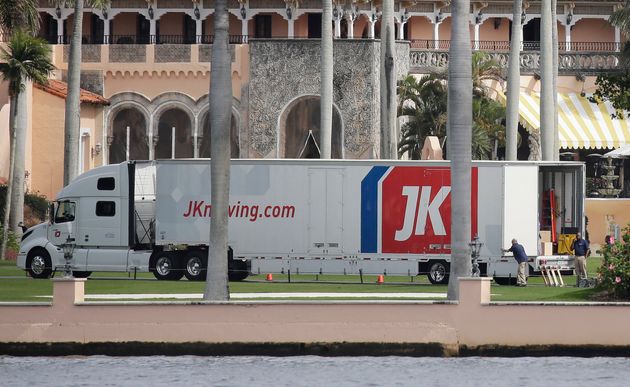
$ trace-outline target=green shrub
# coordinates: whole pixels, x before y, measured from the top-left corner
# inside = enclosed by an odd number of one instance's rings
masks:
[[[17,237],[14,233],[9,231],[8,236],[7,249],[5,258],[13,260],[16,258],[19,247],[20,242]],[[3,241],[3,228],[0,223],[0,247]]]
[[[25,194],[25,212],[23,220],[25,225],[29,227],[42,222],[46,220],[49,202],[46,198],[38,193],[29,192]],[[3,184],[0,188],[0,224],[4,218],[4,211],[5,209],[7,186]]]
[[[599,287],[607,292],[612,299],[630,299],[630,223],[624,230],[622,238],[610,246],[604,246],[603,250],[604,258],[602,262],[602,266],[598,269],[599,283]]]

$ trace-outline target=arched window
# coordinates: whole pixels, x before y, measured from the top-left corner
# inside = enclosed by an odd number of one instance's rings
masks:
[[[128,107],[120,110],[115,116],[112,125],[111,134],[108,139],[109,147],[109,164],[119,163],[128,160],[145,160],[149,159],[149,147],[146,133],[147,125],[144,115],[137,109],[133,107]]]

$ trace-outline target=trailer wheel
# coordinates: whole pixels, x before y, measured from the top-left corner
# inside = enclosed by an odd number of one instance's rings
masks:
[[[450,268],[448,263],[444,261],[434,261],[430,262],[429,271],[427,275],[429,280],[433,284],[447,284],[449,279],[449,274]]]
[[[229,262],[228,277],[229,281],[241,281],[249,276],[249,272],[246,261],[237,260],[233,260]]]
[[[169,252],[161,252],[156,254],[153,261],[154,261],[153,265],[151,266],[151,270],[156,278],[159,280],[177,280],[181,278],[184,274],[179,265],[179,261],[175,253]]]
[[[40,279],[44,279],[49,278],[52,273],[52,264],[51,259],[49,253],[44,249],[39,248],[31,250],[28,255],[26,262],[26,269],[29,274],[32,278]]]
[[[187,254],[185,258],[184,270],[184,274],[188,280],[193,281],[201,281],[205,280],[206,276],[207,260],[207,256],[203,252],[199,251],[192,251]]]

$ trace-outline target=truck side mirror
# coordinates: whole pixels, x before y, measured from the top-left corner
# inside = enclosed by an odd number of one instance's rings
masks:
[[[53,224],[54,222],[54,203],[50,203],[48,210],[49,222],[49,224]]]

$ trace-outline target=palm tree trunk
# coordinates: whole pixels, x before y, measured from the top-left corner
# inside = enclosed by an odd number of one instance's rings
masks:
[[[15,143],[14,154],[11,156],[14,160],[12,182],[11,199],[10,222],[9,229],[15,233],[21,233],[21,229],[17,224],[23,220],[24,210],[25,177],[26,141],[26,120],[27,102],[25,92],[17,92],[15,96],[16,107],[14,111],[14,131]]]
[[[229,299],[228,264],[227,258],[228,250],[228,215],[230,168],[230,133],[232,96],[231,63],[228,41],[228,31],[229,25],[227,0],[216,0],[214,16],[214,38],[212,50],[210,93],[211,155],[211,193],[212,207],[208,266],[204,296],[204,300],[224,301]]]
[[[471,276],[471,258],[469,244],[471,240],[471,179],[472,107],[472,83],[471,52],[469,22],[470,0],[459,0],[451,3],[452,19],[451,46],[449,51],[448,118],[451,134],[450,142],[451,176],[451,263],[448,296],[448,300],[459,300],[459,294],[458,277]]]
[[[332,0],[323,0],[322,4],[323,8],[322,16],[321,55],[321,75],[320,126],[320,147],[321,153],[320,157],[323,159],[331,159],[332,133],[332,115],[333,93],[333,49],[332,26]]]
[[[553,160],[554,155],[553,148],[555,143],[554,139],[555,125],[554,127],[553,68],[553,61],[552,57],[553,53],[552,29],[551,0],[543,0],[541,4],[541,25],[540,42],[541,74],[541,87],[540,110],[541,117],[540,122],[540,127],[542,151],[542,159],[546,161]]]
[[[557,17],[557,0],[552,0],[552,52],[553,80],[553,101],[554,135],[553,160],[559,160],[559,134],[558,127],[559,123],[558,118],[558,95],[557,91],[558,69],[558,40]],[[566,28],[571,28],[567,26]]]
[[[16,99],[15,96],[11,96],[9,125],[10,139],[10,149],[9,176],[7,184],[7,189],[5,197],[5,203],[3,225],[2,245],[0,248],[0,259],[6,259],[6,250],[8,241],[9,225],[9,221],[11,210],[11,203],[13,174],[15,159],[16,132],[14,127],[16,103]]]
[[[394,53],[395,51],[394,28],[394,0],[384,0],[382,6],[381,37],[380,96],[381,111],[380,116],[381,143],[380,147],[381,151],[381,159],[397,159],[396,145],[397,141],[396,134],[396,87]]]
[[[522,0],[514,0],[513,9],[511,39],[508,74],[507,91],[506,128],[506,160],[517,160],[517,146],[519,107],[520,85],[520,49],[522,37],[521,32],[522,27],[521,24]]]
[[[68,70],[68,90],[65,108],[64,139],[64,186],[68,185],[78,174],[78,156],[80,124],[80,80],[81,58],[82,36],[83,0],[75,0],[73,19],[73,30],[72,37],[69,49]]]

